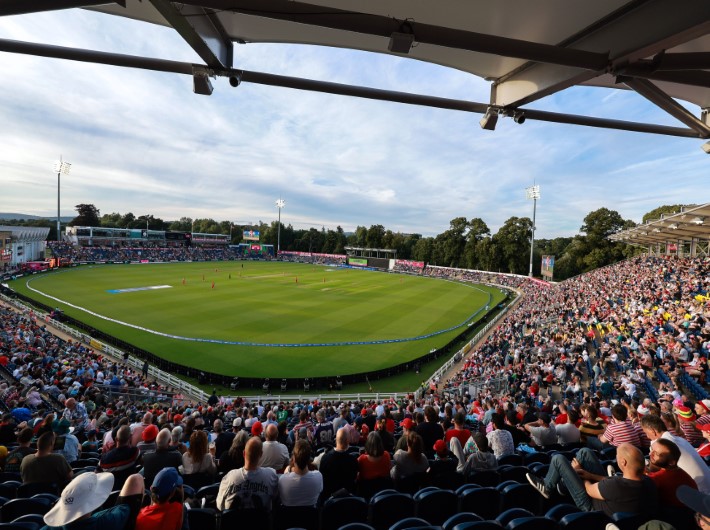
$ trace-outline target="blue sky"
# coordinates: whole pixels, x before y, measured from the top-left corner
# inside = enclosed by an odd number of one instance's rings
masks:
[[[192,77],[5,53],[0,53],[0,146],[0,211],[56,216],[56,176],[51,167],[60,154],[72,164],[71,174],[62,179],[62,215],[72,215],[74,204],[93,203],[103,213],[153,214],[169,221],[183,216],[240,222],[276,220],[275,199],[286,199],[281,221],[299,228],[313,226],[352,230],[359,225],[381,224],[396,231],[433,235],[444,231],[453,217],[482,218],[494,233],[511,215],[532,217],[532,203],[525,200],[524,189],[535,182],[541,186],[542,199],[537,203],[537,238],[576,235],[587,213],[603,206],[616,210],[625,218],[640,222],[643,213],[663,204],[707,202],[708,158],[699,148],[702,141],[529,121],[522,125],[501,118],[495,131],[484,131],[477,125],[481,115],[248,84],[232,89],[225,78],[213,79],[214,93],[209,97],[192,94]],[[235,45],[234,64],[237,68],[483,102],[488,101],[489,83],[468,74],[410,60],[360,52],[298,45]],[[28,41],[201,63],[195,53],[170,29],[80,10],[0,18],[0,38]],[[534,104],[530,108],[678,125],[672,118],[631,92],[577,87]]]

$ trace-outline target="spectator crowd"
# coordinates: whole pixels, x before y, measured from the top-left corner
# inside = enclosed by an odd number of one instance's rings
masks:
[[[56,338],[36,316],[0,306],[0,391],[4,412],[0,430],[0,455],[5,473],[18,473],[19,482],[54,487],[61,498],[44,516],[48,526],[69,526],[103,507],[94,517],[111,522],[113,528],[186,528],[193,514],[183,507],[207,499],[218,513],[276,513],[280,508],[323,506],[329,498],[356,495],[369,499],[383,489],[394,488],[410,494],[429,484],[446,490],[482,480],[486,472],[507,473],[510,463],[529,463],[518,481],[533,488],[545,502],[560,496],[583,512],[599,511],[610,517],[622,511],[680,527],[689,521],[710,522],[710,514],[702,511],[710,493],[710,395],[704,390],[710,339],[710,259],[639,257],[553,285],[520,277],[427,266],[423,274],[466,281],[496,283],[520,290],[524,297],[464,359],[455,375],[431,384],[423,396],[400,400],[339,401],[315,399],[291,402],[268,402],[221,398],[214,393],[205,404],[137,400],[140,388],[157,396],[170,390],[114,359],[106,358],[84,345]],[[105,505],[111,491],[120,490],[114,507]],[[114,385],[116,394],[102,391],[103,385]]]

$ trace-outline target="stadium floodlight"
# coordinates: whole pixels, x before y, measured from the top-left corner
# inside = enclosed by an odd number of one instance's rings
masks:
[[[278,209],[278,219],[277,242],[277,258],[280,252],[280,240],[281,220],[280,222],[281,216],[281,210],[285,205],[285,201],[280,197],[275,203]]]
[[[526,199],[533,200],[534,204],[533,217],[532,223],[531,244],[530,252],[529,273],[529,277],[533,277],[533,262],[534,240],[535,227],[536,211],[536,202],[540,197],[540,185],[535,185],[530,187],[526,188]]]
[[[193,92],[197,94],[210,96],[213,91],[213,87],[209,78],[210,72],[206,68],[198,66],[193,66]]]
[[[54,169],[57,173],[57,242],[61,241],[61,231],[60,208],[60,180],[61,174],[69,174],[71,168],[71,164],[62,160],[62,156],[60,154],[60,158],[54,165]]]

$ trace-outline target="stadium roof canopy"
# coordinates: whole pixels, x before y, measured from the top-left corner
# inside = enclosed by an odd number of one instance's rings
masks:
[[[437,107],[483,114],[482,127],[493,130],[499,116],[513,117],[519,124],[528,119],[705,139],[710,137],[710,2],[701,0],[617,0],[524,2],[519,0],[311,0],[307,2],[287,0],[191,0],[176,2],[165,0],[5,0],[0,3],[0,16],[82,7],[105,13],[174,28],[204,62],[200,64],[103,52],[0,39],[0,51],[22,53],[193,75],[195,92],[208,95],[213,91],[210,77],[227,76],[232,84],[256,83]],[[461,70],[492,82],[490,102],[466,101],[240,70],[234,44],[278,42],[319,45],[354,49],[412,58]],[[592,109],[578,107],[565,114],[534,109],[536,101],[577,85],[633,90],[678,120],[678,126],[631,122],[590,116]],[[699,106],[695,114],[676,99]]]
[[[666,245],[674,246],[682,252],[684,244],[688,244],[691,255],[699,253],[710,255],[710,203],[684,208],[679,212],[669,215],[662,215],[660,219],[650,220],[633,228],[619,232],[610,236],[609,239],[636,245],[650,247],[648,249],[661,248],[662,252],[667,253]]]

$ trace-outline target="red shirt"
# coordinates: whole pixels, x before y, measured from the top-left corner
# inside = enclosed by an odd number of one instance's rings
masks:
[[[453,437],[457,437],[461,444],[462,449],[465,446],[468,440],[471,436],[470,430],[466,429],[459,430],[454,428],[446,431],[445,436],[445,441],[448,448],[450,441]]]
[[[687,472],[680,468],[673,469],[661,469],[658,471],[648,473],[648,477],[652,479],[655,484],[658,491],[658,495],[659,501],[663,504],[680,507],[685,506],[676,498],[676,491],[680,485],[686,485],[697,490],[697,484]]]
[[[376,461],[371,461],[366,453],[361,455],[357,458],[359,469],[358,480],[368,480],[376,478],[386,477],[390,477],[391,459],[388,452],[386,452]]]
[[[174,502],[166,502],[159,504],[155,504],[142,508],[137,517],[135,526],[135,530],[180,530],[182,526],[183,508],[182,503]]]

